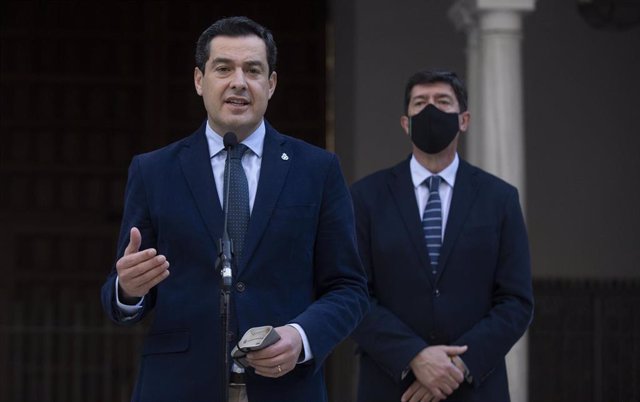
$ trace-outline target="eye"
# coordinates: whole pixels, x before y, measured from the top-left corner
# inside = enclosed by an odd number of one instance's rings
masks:
[[[227,73],[231,71],[231,70],[228,66],[222,65],[220,65],[215,68],[215,70],[216,72],[221,73]]]

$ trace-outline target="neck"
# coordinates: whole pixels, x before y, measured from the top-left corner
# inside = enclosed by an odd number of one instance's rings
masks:
[[[250,127],[241,126],[233,127],[222,127],[217,125],[209,118],[209,125],[219,136],[223,137],[228,132],[233,132],[237,138],[239,143],[246,139],[250,135],[256,131],[260,125],[260,123],[254,126]]]
[[[413,144],[413,154],[418,163],[433,173],[439,173],[451,164],[454,160],[457,148],[457,137],[449,146],[442,151],[436,154],[428,154],[422,151]]]

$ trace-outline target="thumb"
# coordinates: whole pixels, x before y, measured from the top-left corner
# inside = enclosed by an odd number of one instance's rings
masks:
[[[468,347],[466,345],[462,346],[446,346],[444,350],[447,354],[449,357],[460,355],[467,351]]]
[[[141,235],[140,231],[136,227],[132,227],[130,231],[130,240],[128,245],[125,250],[124,255],[129,255],[138,252],[140,248],[141,242]]]

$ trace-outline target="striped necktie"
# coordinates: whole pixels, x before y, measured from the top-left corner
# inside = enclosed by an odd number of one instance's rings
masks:
[[[225,166],[224,176],[225,180],[224,182],[225,192],[228,185],[229,187],[228,221],[227,226],[230,239],[233,241],[233,248],[237,264],[241,255],[248,226],[250,217],[248,182],[241,162],[243,155],[249,148],[245,145],[240,143],[234,146],[230,152],[229,164]],[[231,170],[229,182],[227,184],[227,173],[230,164]]]
[[[440,176],[430,176],[425,182],[429,191],[429,197],[423,214],[422,223],[423,230],[431,267],[431,271],[434,276],[437,272],[438,259],[440,254],[440,250],[442,242],[442,211],[441,202],[439,194]]]

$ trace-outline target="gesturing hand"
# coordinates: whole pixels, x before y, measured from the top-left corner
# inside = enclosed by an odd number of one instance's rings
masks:
[[[411,368],[418,381],[426,388],[436,401],[443,400],[457,389],[464,378],[463,373],[460,369],[453,364],[451,358],[459,355],[463,353],[467,350],[467,346],[453,346],[439,345],[428,347],[419,352],[410,363]]]
[[[140,232],[136,227],[132,227],[130,233],[130,242],[126,248],[123,256],[116,262],[116,268],[118,275],[118,283],[124,297],[125,301],[141,297],[147,294],[151,288],[169,276],[169,263],[164,255],[157,255],[156,249],[147,249],[139,251],[140,246],[142,241]]]
[[[255,370],[256,374],[268,377],[277,378],[293,370],[297,364],[302,348],[302,340],[299,332],[292,326],[287,325],[275,328],[276,332],[280,335],[280,340],[273,344],[261,350],[248,353],[246,357],[249,363]]]

